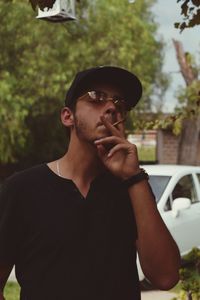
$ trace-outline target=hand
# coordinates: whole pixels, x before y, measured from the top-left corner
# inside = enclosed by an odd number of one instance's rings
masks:
[[[97,148],[98,154],[101,160],[108,170],[114,175],[124,180],[140,172],[136,145],[132,144],[125,139],[124,132],[124,127],[123,123],[118,124],[116,129],[103,115],[101,118],[101,120],[104,125],[111,134],[112,135],[95,141],[95,144]],[[120,113],[118,119],[118,121],[120,117]]]

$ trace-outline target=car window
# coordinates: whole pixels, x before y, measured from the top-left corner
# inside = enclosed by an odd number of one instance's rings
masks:
[[[171,177],[169,176],[162,176],[150,175],[149,178],[149,182],[151,186],[151,187],[156,199],[156,201],[157,203],[160,199],[169,181]]]
[[[176,185],[172,193],[172,201],[177,198],[181,197],[185,197],[190,199],[192,204],[198,202],[197,195],[193,180],[192,175],[187,175],[183,177],[182,177]]]
[[[187,176],[183,176],[178,182],[174,188],[165,205],[164,210],[166,211],[171,210],[172,204],[173,201],[177,198],[182,197],[189,198],[192,204],[198,202],[197,193],[194,184],[193,180],[192,175],[185,175]]]
[[[198,178],[199,182],[200,185],[200,174],[196,174]]]

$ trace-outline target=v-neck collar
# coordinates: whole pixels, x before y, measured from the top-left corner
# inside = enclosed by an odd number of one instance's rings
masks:
[[[80,195],[83,200],[87,200],[89,197],[89,195],[94,186],[98,185],[100,186],[101,184],[106,182],[112,175],[106,170],[99,174],[91,181],[90,186],[89,188],[86,196],[84,196],[74,181],[71,179],[60,176],[53,171],[48,165],[48,164],[45,163],[44,165],[50,174],[60,182],[65,183],[71,183],[74,187],[75,189]]]

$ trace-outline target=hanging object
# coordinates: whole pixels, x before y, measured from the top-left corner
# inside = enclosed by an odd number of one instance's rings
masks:
[[[75,0],[56,0],[54,3],[52,8],[45,7],[43,10],[39,9],[38,10],[38,16],[35,18],[42,19],[54,22],[62,22],[66,21],[75,20],[76,19],[75,14]]]

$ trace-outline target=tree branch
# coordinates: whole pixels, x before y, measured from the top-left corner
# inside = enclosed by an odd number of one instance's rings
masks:
[[[186,54],[183,49],[182,43],[181,42],[174,39],[173,38],[173,42],[176,52],[177,59],[179,64],[182,75],[185,81],[187,86],[189,86],[193,81],[197,79],[195,74],[194,73],[192,69],[192,66],[188,63]]]

